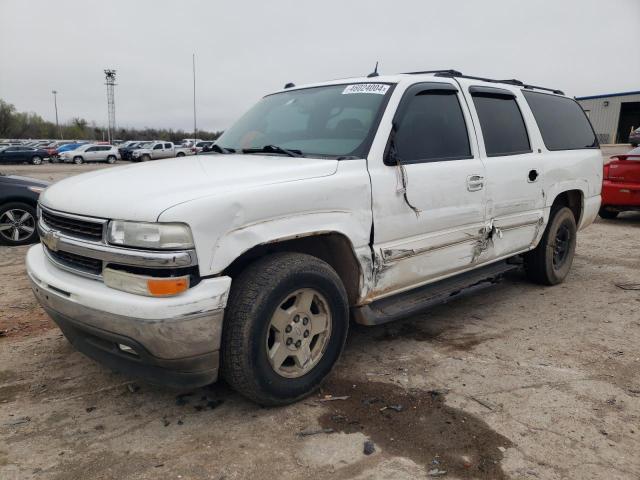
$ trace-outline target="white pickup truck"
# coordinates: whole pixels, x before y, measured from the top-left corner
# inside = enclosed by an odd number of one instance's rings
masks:
[[[183,157],[187,155],[193,155],[194,153],[191,148],[179,147],[170,142],[162,141],[151,141],[141,146],[141,148],[132,151],[131,155],[132,161],[146,161],[166,158]]]
[[[25,261],[35,295],[77,350],[113,368],[158,383],[184,388],[212,383],[221,374],[238,392],[263,405],[276,405],[294,401],[314,391],[336,362],[345,344],[350,319],[369,326],[401,318],[492,283],[506,271],[523,267],[531,281],[550,286],[564,281],[572,263],[578,230],[591,224],[599,210],[602,179],[602,157],[592,128],[580,105],[559,91],[526,85],[515,80],[499,82],[449,70],[341,80],[284,89],[264,97],[216,142],[217,153],[86,173],[63,180],[46,189],[40,198],[39,223],[42,244],[31,247]]]

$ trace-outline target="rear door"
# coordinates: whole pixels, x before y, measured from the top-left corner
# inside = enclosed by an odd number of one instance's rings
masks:
[[[368,163],[372,186],[374,251],[377,264],[372,297],[380,297],[411,288],[473,267],[476,261],[476,245],[484,236],[485,185],[486,173],[476,144],[472,121],[458,87],[450,80],[438,79],[438,81],[417,83],[396,91],[402,96],[392,118],[385,114],[379,128],[379,135],[383,135],[380,146],[372,150]]]
[[[490,233],[480,255],[480,261],[491,261],[530,249],[536,239],[543,222],[545,201],[543,193],[543,160],[535,122],[521,93],[516,88],[498,88],[492,84],[465,79],[458,80],[471,108],[471,113],[478,128],[479,147],[486,170],[486,213],[487,227]]]

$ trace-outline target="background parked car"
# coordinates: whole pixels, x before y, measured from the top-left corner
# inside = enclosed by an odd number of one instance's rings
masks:
[[[64,152],[58,156],[62,162],[72,162],[77,164],[81,164],[85,162],[98,162],[105,161],[111,164],[115,163],[120,157],[118,150],[115,146],[109,145],[86,144],[78,147],[73,150]]]
[[[50,184],[46,182],[25,177],[11,176],[6,176],[0,173],[0,244],[13,246],[34,243],[38,240],[36,207],[40,193]]]
[[[118,147],[119,152],[122,160],[128,160],[128,161],[132,160],[132,152],[138,149],[147,142],[145,141],[129,141],[131,142],[126,142]]]
[[[147,142],[139,149],[134,151],[132,155],[132,160],[137,161],[146,161],[166,158],[183,157],[186,155],[193,155],[195,152],[190,148],[175,146],[173,143],[160,140],[159,141]]]
[[[630,142],[633,147],[638,147],[639,144],[640,146],[640,127],[636,129],[629,135],[629,144]]]
[[[23,163],[27,162],[36,165],[40,165],[44,159],[50,157],[46,150],[23,146],[10,146],[8,147],[0,147],[0,163]]]
[[[205,151],[210,151],[210,146],[215,142],[213,141],[203,141],[196,143],[194,147],[191,148],[193,149],[195,153],[199,153]]]
[[[602,201],[599,214],[602,218],[609,219],[615,218],[620,212],[627,211],[640,211],[640,147],[637,147],[626,154],[613,156],[609,162],[604,165],[602,195]]]

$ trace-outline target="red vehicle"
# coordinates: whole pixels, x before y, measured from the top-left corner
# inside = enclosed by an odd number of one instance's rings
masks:
[[[604,165],[602,196],[602,203],[599,214],[602,218],[613,219],[622,211],[640,211],[640,148],[636,148],[627,154],[612,156],[610,162]]]

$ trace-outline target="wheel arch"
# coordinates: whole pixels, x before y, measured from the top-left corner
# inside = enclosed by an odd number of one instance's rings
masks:
[[[584,192],[579,189],[572,189],[560,192],[556,195],[552,203],[551,208],[568,207],[574,215],[576,225],[580,225],[584,210]]]
[[[337,232],[323,232],[315,234],[306,234],[292,238],[275,239],[268,242],[256,245],[245,251],[223,270],[223,274],[234,278],[251,263],[255,260],[265,255],[278,252],[286,252],[305,253],[320,259],[330,265],[336,272],[342,281],[346,291],[350,305],[355,305],[359,299],[361,283],[364,277],[362,267],[358,259],[352,243],[345,234]]]

